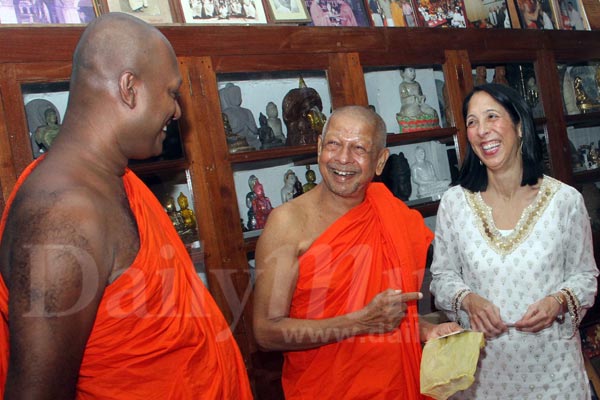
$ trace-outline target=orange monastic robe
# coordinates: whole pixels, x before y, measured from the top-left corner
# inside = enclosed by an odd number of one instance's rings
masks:
[[[220,311],[195,272],[190,257],[159,202],[145,185],[128,169],[123,178],[130,206],[138,225],[140,240],[140,249],[132,265],[117,279],[106,287],[84,354],[77,387],[77,399],[248,399],[252,397],[243,361],[229,328]],[[8,329],[8,292],[3,279],[0,283],[0,312],[3,318],[0,324],[0,388],[3,395],[6,378],[9,352]],[[33,164],[22,174],[7,204],[0,226],[0,235],[4,230],[8,209],[18,188],[39,161]]]
[[[347,213],[328,228],[299,259],[299,274],[291,305],[290,317],[302,319],[322,319],[341,315],[361,309],[371,301],[375,295],[389,288],[412,292],[420,290],[423,277],[427,250],[433,236],[418,212],[410,209],[392,195],[382,183],[372,183],[368,188],[365,201]],[[419,372],[421,353],[416,302],[411,302],[406,315],[397,329],[389,333],[357,336],[313,349],[286,353],[282,380],[287,399],[421,399],[419,387]],[[308,332],[289,332],[291,342],[298,335],[309,334]],[[326,332],[334,337],[342,332]]]

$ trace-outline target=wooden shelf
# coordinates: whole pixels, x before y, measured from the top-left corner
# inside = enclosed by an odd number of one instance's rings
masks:
[[[584,171],[576,172],[573,173],[574,181],[577,183],[586,183],[600,181],[600,167],[595,169],[588,170]]]
[[[457,128],[437,128],[439,129],[426,130],[414,132],[394,134],[388,134],[387,139],[387,146],[396,145],[401,145],[422,142],[430,140],[439,140],[443,142],[454,142],[454,137],[457,133]]]
[[[176,160],[165,160],[150,162],[145,162],[133,163],[129,165],[129,168],[139,176],[143,177],[144,176],[152,175],[158,172],[159,170],[161,174],[172,172],[176,172],[187,169],[189,166],[189,162],[184,159],[180,159]]]
[[[581,114],[571,115],[566,115],[565,119],[567,126],[572,126],[576,128],[596,127],[600,125],[600,112],[594,112],[592,113]]]

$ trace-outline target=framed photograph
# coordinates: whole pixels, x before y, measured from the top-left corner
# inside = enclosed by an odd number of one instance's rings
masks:
[[[417,27],[416,20],[415,9],[410,0],[369,0],[368,3],[372,25],[376,27],[380,26],[393,27]]]
[[[270,22],[277,23],[297,23],[310,22],[311,20],[310,15],[303,0],[266,0],[269,17]]]
[[[590,30],[585,11],[580,0],[554,0],[556,9],[558,22],[560,29],[569,30]]]
[[[99,0],[102,2],[103,12],[121,12],[133,15],[147,22],[156,24],[177,22],[172,15],[177,15],[172,5],[169,0]]]
[[[262,0],[180,0],[184,18],[184,22],[188,23],[209,24],[267,24],[267,19]]]
[[[509,11],[507,5],[506,0],[487,0],[483,1],[479,0],[465,0],[465,7],[469,27],[477,28],[494,28],[507,29],[512,28],[513,24],[511,23]]]
[[[371,26],[370,19],[364,4],[362,0],[306,0],[306,5],[308,9],[314,26],[356,26],[367,27]]]
[[[557,6],[554,0],[516,0],[516,7],[521,27],[525,29],[542,29],[547,30],[560,29],[560,24],[558,19]]]
[[[600,30],[600,2],[596,0],[582,0],[583,7],[590,26],[590,29],[595,30]]]
[[[463,28],[467,27],[467,23],[465,6],[463,2],[457,2],[450,0],[416,0],[417,14],[419,20],[418,25],[426,27],[446,27]]]
[[[29,1],[7,0],[0,0],[0,24],[86,24],[95,18],[97,13],[93,0],[64,0],[60,1],[50,0],[37,0]]]

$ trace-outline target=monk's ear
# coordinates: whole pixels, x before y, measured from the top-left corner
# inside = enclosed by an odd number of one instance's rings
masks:
[[[136,105],[137,87],[137,83],[138,79],[136,77],[133,73],[129,71],[124,71],[121,75],[119,79],[119,93],[122,101],[130,108],[134,108]]]
[[[385,164],[388,158],[390,153],[388,148],[385,148],[380,151],[377,161],[376,170],[375,172],[377,176],[381,175],[385,166]]]
[[[323,136],[324,135],[320,134],[317,139],[317,155],[319,159],[321,152],[322,139],[323,141]]]

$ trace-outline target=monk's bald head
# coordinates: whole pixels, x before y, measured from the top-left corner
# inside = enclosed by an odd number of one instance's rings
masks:
[[[351,105],[338,108],[331,115],[324,128],[325,135],[331,121],[340,118],[344,118],[351,117],[359,120],[372,130],[373,136],[373,141],[379,150],[385,148],[387,135],[385,123],[381,117],[374,111],[367,107],[355,105]]]
[[[163,47],[175,61],[175,55],[167,40],[158,29],[135,17],[124,13],[110,13],[101,16],[90,23],[82,35],[74,53],[72,83],[77,84],[79,79],[86,79],[90,83],[116,79],[124,70],[129,70],[137,75],[143,73],[144,69],[156,61],[158,48]]]

